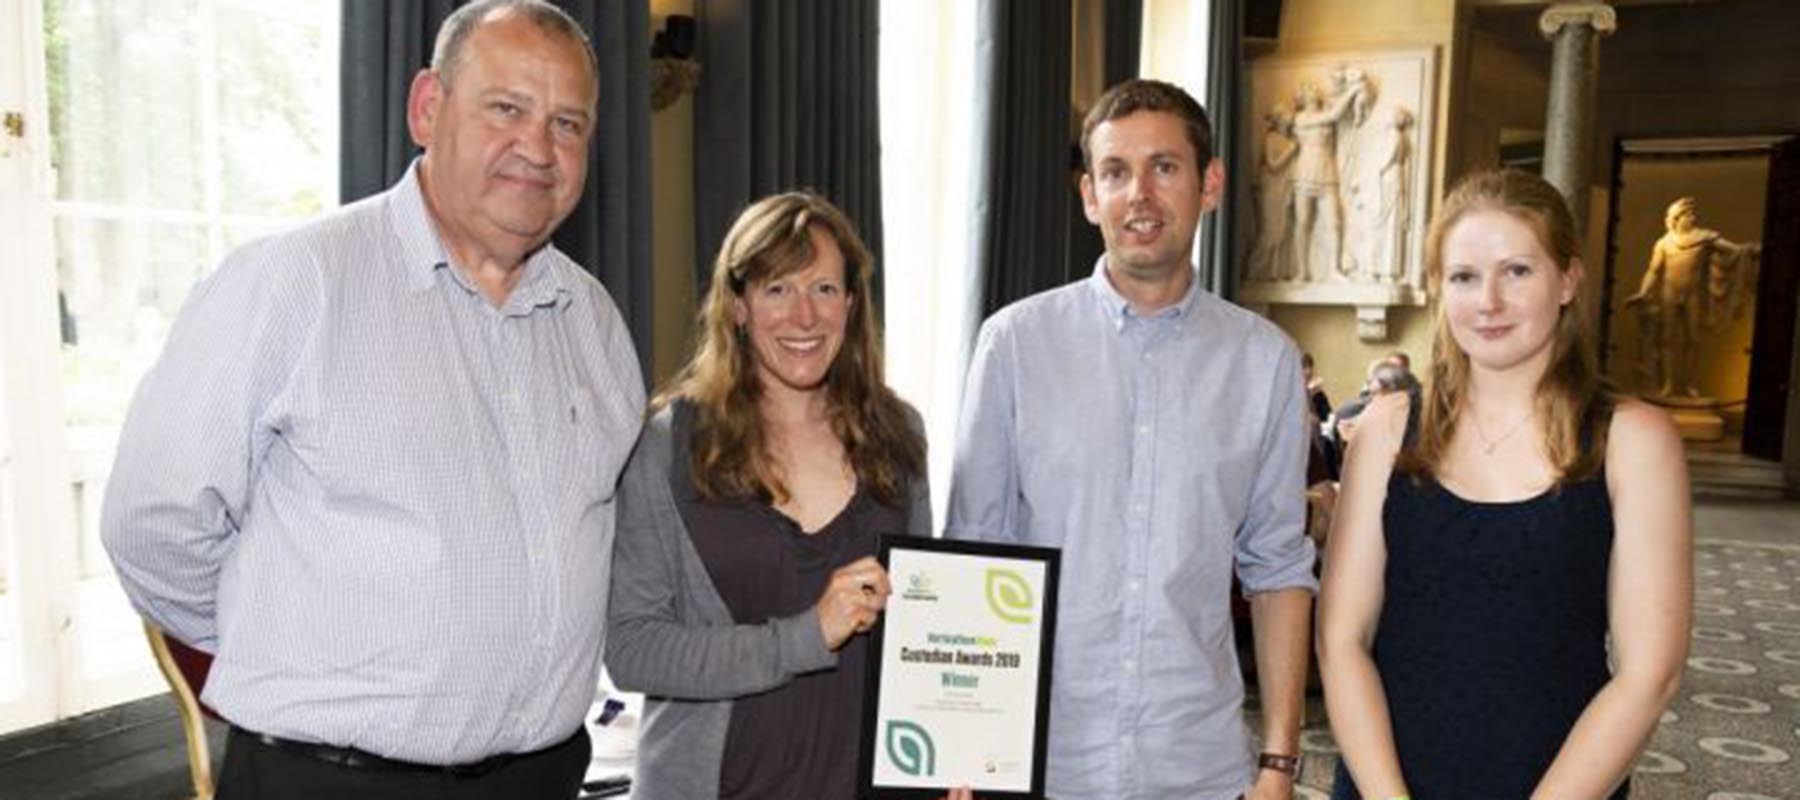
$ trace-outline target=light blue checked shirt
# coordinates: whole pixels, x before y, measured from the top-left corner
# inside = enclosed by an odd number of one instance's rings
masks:
[[[1304,469],[1308,445],[1298,351],[1273,324],[1194,287],[1180,303],[1148,316],[1136,315],[1106,277],[1103,257],[1091,278],[1025,299],[996,313],[983,325],[969,370],[956,453],[945,536],[1062,548],[1062,564],[1047,763],[1048,794],[1056,798],[1236,798],[1252,781],[1254,766],[1229,607],[1233,571],[1249,593],[1299,587],[1315,590],[1313,546],[1304,534]]]
[[[155,368],[145,377],[123,431],[103,510],[103,537],[127,593],[140,611],[174,636],[217,655],[203,698],[236,725],[280,737],[345,746],[413,762],[447,764],[542,748],[572,735],[593,700],[607,614],[617,479],[640,428],[644,396],[636,354],[617,310],[599,283],[550,245],[532,254],[505,306],[496,309],[447,259],[420,192],[415,165],[394,188],[291,231],[244,246],[193,291]]]

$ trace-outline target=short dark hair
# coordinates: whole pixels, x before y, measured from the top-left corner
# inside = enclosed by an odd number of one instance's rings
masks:
[[[1388,392],[1400,390],[1406,388],[1408,373],[1406,369],[1396,364],[1389,362],[1381,362],[1373,371],[1370,382],[1384,392]]]
[[[1182,88],[1166,82],[1147,79],[1133,79],[1113,86],[1100,97],[1084,119],[1080,144],[1084,170],[1092,172],[1090,141],[1094,131],[1100,124],[1142,111],[1158,111],[1174,114],[1184,122],[1187,134],[1194,148],[1199,168],[1204,168],[1212,159],[1212,131],[1204,108]]]
[[[589,37],[578,23],[560,8],[543,0],[478,0],[458,8],[445,19],[436,36],[430,67],[439,74],[445,85],[451,83],[462,62],[464,45],[476,29],[492,17],[506,12],[515,12],[542,30],[565,38],[577,44],[584,53],[590,76],[598,87],[599,73],[597,57]]]

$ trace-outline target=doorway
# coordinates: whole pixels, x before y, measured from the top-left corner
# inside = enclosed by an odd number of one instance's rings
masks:
[[[1796,252],[1793,242],[1769,247],[1768,235],[1794,227],[1796,177],[1782,178],[1800,159],[1775,156],[1792,148],[1793,137],[1760,136],[1698,139],[1637,139],[1620,141],[1615,148],[1601,330],[1603,371],[1620,388],[1669,408],[1689,439],[1727,443],[1731,450],[1775,463],[1781,459],[1794,337]]]

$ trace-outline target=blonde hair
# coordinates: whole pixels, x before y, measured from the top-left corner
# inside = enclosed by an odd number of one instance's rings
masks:
[[[704,499],[763,497],[779,502],[787,499],[787,489],[769,451],[758,407],[761,386],[753,355],[733,316],[734,303],[751,287],[807,268],[818,256],[811,237],[815,231],[829,237],[844,255],[846,291],[851,303],[842,344],[823,381],[830,422],[858,479],[884,504],[902,505],[908,482],[924,478],[924,441],[910,423],[905,405],[884,383],[880,332],[871,291],[873,260],[848,217],[824,198],[808,192],[791,192],[763,198],[742,212],[728,232],[715,261],[711,284],[696,322],[697,352],[652,404],[655,409],[684,398],[696,408],[690,459],[694,486]]]
[[[1418,441],[1402,461],[1402,470],[1418,475],[1434,475],[1440,469],[1467,399],[1470,369],[1468,357],[1453,337],[1441,298],[1445,271],[1443,245],[1448,232],[1466,216],[1477,211],[1500,211],[1526,224],[1564,275],[1579,257],[1574,221],[1560,192],[1540,177],[1516,170],[1487,170],[1467,176],[1449,194],[1432,223],[1425,244],[1425,270],[1435,316],[1429,384],[1423,394]],[[1535,410],[1543,425],[1543,447],[1562,485],[1595,475],[1603,464],[1608,421],[1616,399],[1598,370],[1596,350],[1587,323],[1587,298],[1578,288],[1571,302],[1563,306],[1553,332],[1551,362],[1535,390]]]

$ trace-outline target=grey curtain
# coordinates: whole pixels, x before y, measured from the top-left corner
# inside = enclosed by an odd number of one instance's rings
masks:
[[[419,151],[408,136],[405,104],[412,75],[429,62],[436,29],[459,3],[455,0],[342,0],[340,152],[340,199],[344,204],[381,191],[396,181]]]
[[[1071,203],[1079,210],[1077,173],[1072,153],[1070,91],[1072,12],[1069,0],[981,0],[977,31],[977,109],[984,117],[977,159],[980,172],[975,238],[984,317],[1020,298],[1067,282],[1087,267],[1070,264]]]
[[[710,279],[711,264],[733,219],[752,201],[775,192],[804,188],[818,191],[849,214],[877,260],[876,307],[880,304],[882,231],[878,99],[878,0],[696,0],[695,15],[699,27],[696,59],[705,68],[694,101],[695,128],[694,157],[698,286],[703,294]]]
[[[648,62],[649,21],[647,0],[559,0],[555,3],[584,27],[598,54],[600,66],[599,103],[584,196],[554,236],[554,244],[596,276],[614,298],[624,316],[647,376],[651,349],[651,299]],[[409,138],[405,117],[405,101],[412,76],[429,62],[436,30],[461,0],[343,0],[342,78],[340,199],[349,202],[386,189],[401,176],[418,151]]]
[[[1109,87],[1138,76],[1141,56],[1142,0],[1105,0],[1105,33],[1104,56],[1106,82]]]
[[[976,83],[981,119],[976,168],[981,177],[975,211],[981,313],[985,316],[1018,299],[1086,276],[1105,248],[1099,230],[1086,221],[1077,183],[1082,169],[1079,145],[1081,121],[1069,106],[1073,11],[1070,0],[1009,1],[982,0],[978,23]],[[1138,75],[1143,0],[1105,0],[1104,67],[1108,87]]]
[[[1236,121],[1239,114],[1243,36],[1241,6],[1243,0],[1209,0],[1206,10],[1210,15],[1214,40],[1209,54],[1208,81],[1204,103],[1211,123],[1214,153],[1224,166],[1227,178],[1223,199],[1218,209],[1202,219],[1199,278],[1204,288],[1226,299],[1235,299],[1238,282],[1235,239],[1237,210],[1232,201],[1234,180],[1250,180],[1250,175],[1234,175],[1240,146]]]
[[[1105,0],[1103,56],[1105,85],[1109,88],[1139,75],[1140,47],[1142,20],[1142,0]],[[1104,251],[1104,240],[1098,228],[1087,221],[1079,193],[1075,191],[1069,201],[1069,271],[1074,278],[1088,271]],[[1082,119],[1071,119],[1071,163],[1076,170],[1081,169],[1079,138]]]

